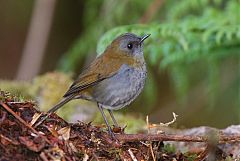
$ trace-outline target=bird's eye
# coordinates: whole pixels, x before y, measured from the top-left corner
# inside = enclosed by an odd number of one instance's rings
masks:
[[[127,46],[129,50],[130,48],[130,51],[133,47],[133,44],[131,43],[130,42]]]

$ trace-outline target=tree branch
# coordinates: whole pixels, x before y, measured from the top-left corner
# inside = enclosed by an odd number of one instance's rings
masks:
[[[115,136],[119,141],[124,142],[128,142],[147,141],[169,141],[188,142],[207,142],[212,139],[210,138],[206,135],[204,136],[190,135],[186,135],[168,134],[119,134]],[[219,144],[226,143],[240,142],[240,135],[232,135],[220,134],[219,137],[218,142]]]

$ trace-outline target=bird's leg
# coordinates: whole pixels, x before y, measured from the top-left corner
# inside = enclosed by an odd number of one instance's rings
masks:
[[[115,127],[119,127],[119,126],[113,114],[112,110],[108,109],[108,111],[110,115]]]
[[[114,139],[115,139],[115,136],[108,122],[105,114],[104,113],[103,109],[99,103],[98,102],[98,107],[102,115],[102,117],[103,117],[106,124],[108,128],[109,135]]]

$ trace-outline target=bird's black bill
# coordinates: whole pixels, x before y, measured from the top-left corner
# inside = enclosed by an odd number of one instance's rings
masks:
[[[142,35],[140,42],[138,43],[141,43],[151,35],[152,34],[147,34],[143,36]]]

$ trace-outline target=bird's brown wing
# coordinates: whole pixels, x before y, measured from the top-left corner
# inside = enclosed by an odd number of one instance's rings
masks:
[[[104,58],[100,59],[96,59],[89,67],[84,70],[82,74],[78,77],[78,79],[74,81],[74,82],[69,89],[65,94],[64,97],[66,97],[73,94],[77,94],[83,90],[87,88],[95,85],[105,79],[111,77],[116,74],[119,68],[119,66],[114,65],[114,67],[111,67],[106,64],[102,63],[104,62],[103,60]]]

